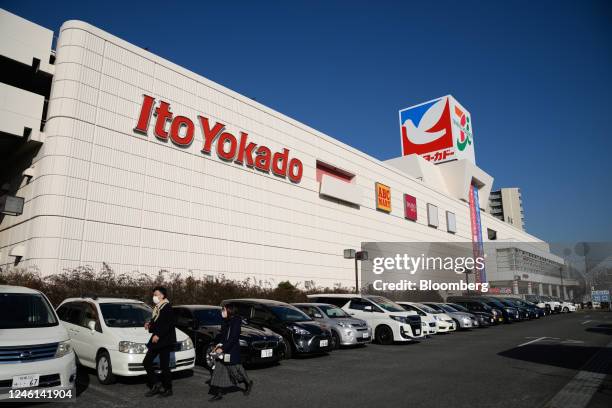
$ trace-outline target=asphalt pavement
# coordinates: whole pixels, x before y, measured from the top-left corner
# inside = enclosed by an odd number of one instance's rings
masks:
[[[311,408],[330,407],[477,407],[496,408],[509,407],[583,408],[586,393],[594,394],[585,401],[589,408],[612,407],[612,348],[605,346],[612,345],[612,313],[596,311],[580,311],[572,314],[556,315],[537,320],[433,336],[420,342],[387,346],[372,344],[364,347],[338,350],[328,355],[282,361],[279,365],[248,370],[255,384],[252,394],[246,398],[241,392],[231,392],[220,402],[208,403],[208,371],[198,366],[192,373],[174,375],[174,396],[163,400],[144,397],[144,378],[124,378],[109,386],[99,385],[92,370],[80,369],[78,395],[75,403],[65,404],[74,407],[128,407],[157,406],[186,408],[213,404],[225,407],[307,407]]]

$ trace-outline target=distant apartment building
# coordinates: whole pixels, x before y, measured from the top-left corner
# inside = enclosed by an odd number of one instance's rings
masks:
[[[489,198],[489,213],[493,216],[522,230],[525,230],[524,215],[521,192],[519,188],[503,188],[496,191],[492,191]]]

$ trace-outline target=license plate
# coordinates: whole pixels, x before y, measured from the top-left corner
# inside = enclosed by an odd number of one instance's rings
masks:
[[[416,335],[419,335],[420,334],[420,330],[418,329],[416,329],[415,332]]]
[[[370,337],[370,336],[369,332],[365,332],[364,334],[363,332],[362,338],[365,338],[366,339]]]
[[[12,382],[12,388],[21,388],[34,387],[38,386],[39,382],[39,374],[32,374],[30,375],[25,375],[17,376],[13,377]]]
[[[273,356],[273,350],[271,349],[263,349],[265,350],[261,350],[261,358],[268,358]]]
[[[328,340],[320,340],[320,347],[327,347],[328,345]]]

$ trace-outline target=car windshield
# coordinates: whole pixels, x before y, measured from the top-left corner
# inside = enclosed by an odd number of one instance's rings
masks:
[[[437,305],[445,311],[450,313],[457,312],[458,310],[454,308],[449,305],[445,304],[439,304],[441,305]]]
[[[297,308],[285,306],[269,306],[269,308],[276,317],[280,320],[284,322],[292,322],[311,321],[312,319],[307,315]]]
[[[0,329],[11,329],[32,328],[56,326],[58,322],[51,306],[43,295],[32,293],[0,293]]]
[[[459,311],[465,312],[469,312],[469,310],[462,306],[454,303],[452,303],[448,305],[455,309]]]
[[[193,313],[200,325],[221,325],[223,322],[223,318],[221,314],[221,309],[214,308],[210,309],[199,309],[193,310]]]
[[[351,317],[345,311],[335,306],[330,306],[322,305],[318,307],[326,314],[324,315],[328,316],[330,318],[342,318]]]
[[[415,307],[417,307],[427,313],[433,314],[437,314],[442,313],[426,305],[422,304],[415,304]]]
[[[541,299],[546,302],[547,301],[551,301],[551,298],[547,296],[541,296]]]
[[[109,327],[143,327],[145,323],[151,319],[152,311],[150,307],[142,303],[100,303],[100,307],[105,324]]]
[[[496,299],[491,299],[487,301],[488,304],[497,308],[504,308],[507,306],[503,304],[503,303]]]
[[[369,296],[367,299],[373,302],[378,306],[387,311],[392,312],[405,312],[406,310],[396,303],[386,298],[379,296]]]

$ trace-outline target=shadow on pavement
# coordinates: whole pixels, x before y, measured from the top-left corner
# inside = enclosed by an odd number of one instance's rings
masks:
[[[612,367],[603,365],[594,365],[594,368],[590,367],[582,367],[593,355],[606,347],[601,347],[571,346],[559,344],[533,344],[515,348],[499,353],[498,355],[505,357],[542,364],[577,370],[581,369],[606,374],[611,373]]]
[[[612,335],[612,324],[601,324],[599,325],[594,327],[590,327],[586,329],[587,332],[591,332],[603,334]]]

